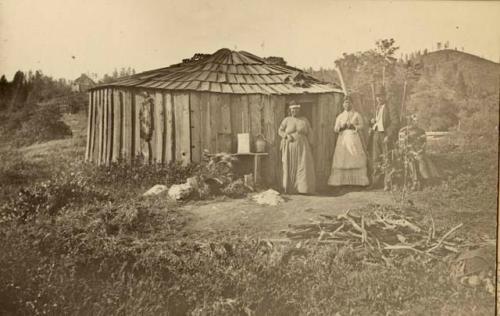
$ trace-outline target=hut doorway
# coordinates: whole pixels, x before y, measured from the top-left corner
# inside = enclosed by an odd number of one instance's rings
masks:
[[[292,103],[296,103],[301,105],[300,114],[301,115],[306,117],[311,124],[314,130],[313,115],[313,109],[317,104],[317,99],[312,97],[306,96],[289,96],[287,99],[285,111],[286,115],[289,116],[290,112],[288,106]]]

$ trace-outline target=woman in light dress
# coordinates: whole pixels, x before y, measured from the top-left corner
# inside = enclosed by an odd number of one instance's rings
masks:
[[[332,186],[342,186],[346,185],[365,186],[369,184],[367,172],[367,157],[361,136],[361,131],[363,127],[363,119],[359,113],[352,110],[351,105],[350,98],[346,97],[343,104],[344,111],[337,116],[334,128],[334,131],[339,134],[336,145],[333,158],[331,173],[327,183]]]
[[[281,138],[281,151],[283,167],[283,187],[286,193],[300,193],[307,194],[314,193],[316,181],[315,176],[314,162],[311,149],[312,137],[312,128],[307,118],[299,115],[300,111],[300,105],[291,103],[293,104],[289,106],[291,115],[287,117],[282,121],[278,131]]]

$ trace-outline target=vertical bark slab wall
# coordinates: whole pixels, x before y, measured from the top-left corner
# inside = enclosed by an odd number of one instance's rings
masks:
[[[107,108],[107,131],[106,129],[107,144],[106,157],[105,155],[106,164],[109,164],[111,162],[113,147],[113,101],[112,92],[111,88],[106,90]]]
[[[92,156],[91,155],[92,151],[94,127],[93,124],[94,109],[93,104],[93,100],[92,98],[93,92],[88,92],[88,112],[87,133],[87,138],[86,149],[85,160],[87,161],[91,161]]]
[[[120,90],[122,97],[121,99],[122,103],[122,115],[123,119],[122,122],[123,126],[122,131],[122,146],[121,150],[123,159],[130,163],[131,161],[133,151],[132,144],[132,119],[133,115],[132,110],[132,93],[127,90],[123,89]]]
[[[276,95],[268,97],[268,104],[264,107],[263,118],[264,116],[263,134],[267,142],[266,149],[269,155],[264,161],[264,174],[268,177],[266,182],[270,185],[281,186],[282,172],[281,154],[280,149],[281,139],[278,133],[278,130],[281,123],[285,116],[285,111],[286,107],[285,102],[285,96]]]
[[[101,162],[102,148],[103,145],[102,140],[103,135],[102,124],[102,112],[103,114],[102,107],[102,94],[101,90],[97,90],[96,92],[97,112],[96,119],[97,137],[96,141],[97,145],[94,160],[99,166]]]
[[[152,142],[154,142],[154,161],[158,163],[164,163],[163,151],[164,153],[163,147],[164,129],[165,131],[164,110],[164,96],[162,92],[156,92],[154,95],[154,109],[153,113],[154,125],[155,128]]]
[[[133,100],[133,127],[134,125],[133,134],[133,159],[140,157],[142,153],[142,148],[140,132],[140,120],[141,98],[139,95],[138,91],[133,91],[132,102]]]
[[[202,142],[202,126],[201,101],[201,97],[199,93],[190,93],[191,122],[190,124],[191,132],[191,153],[193,162],[201,162],[203,153]]]
[[[107,95],[108,89],[102,89],[101,93],[103,110],[103,116],[102,114],[103,122],[103,138],[102,140],[103,144],[101,156],[101,164],[106,164],[106,157],[108,149],[108,102]]]
[[[165,107],[165,115],[164,119],[165,123],[165,127],[164,152],[165,162],[170,163],[168,162],[174,161],[175,155],[175,135],[174,120],[174,116],[173,99],[171,93],[164,93]]]
[[[191,139],[190,116],[189,93],[173,93],[174,122],[175,130],[175,160],[183,162],[185,164],[191,162]]]
[[[255,95],[249,95],[248,99],[248,103],[250,127],[249,131],[251,134],[251,139],[252,145],[254,140],[256,136],[263,134],[262,122],[263,118],[263,113],[265,106],[265,101],[268,97],[267,96],[254,94]],[[251,146],[252,151],[253,150],[253,146]]]
[[[122,104],[120,91],[113,89],[112,93],[113,105],[113,146],[111,158],[112,162],[116,162],[121,159],[122,137]]]

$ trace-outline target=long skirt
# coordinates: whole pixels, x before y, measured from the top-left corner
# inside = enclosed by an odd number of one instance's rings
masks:
[[[353,185],[359,185],[364,186],[369,184],[369,181],[367,173],[367,157],[361,141],[360,136],[355,130],[345,130],[340,133],[337,142],[333,158],[331,174],[328,180],[328,184],[332,186]]]
[[[305,136],[300,135],[292,142],[286,140],[282,140],[281,145],[281,149],[283,169],[283,187],[286,193],[314,193],[316,189],[315,186],[316,182],[315,175],[314,162],[310,145]]]

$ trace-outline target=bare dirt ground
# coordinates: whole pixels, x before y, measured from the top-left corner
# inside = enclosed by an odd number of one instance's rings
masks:
[[[381,191],[355,191],[336,196],[312,196],[298,195],[284,196],[285,202],[277,206],[260,205],[249,199],[228,199],[220,201],[199,202],[185,205],[180,209],[189,217],[186,230],[190,232],[205,232],[236,231],[243,235],[271,238],[279,238],[279,231],[286,228],[291,224],[310,223],[311,220],[321,220],[321,214],[335,216],[349,209],[359,208],[371,203],[378,204],[385,204],[393,202],[392,194]]]

